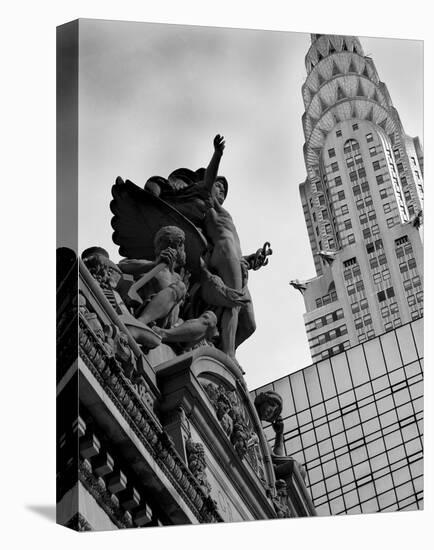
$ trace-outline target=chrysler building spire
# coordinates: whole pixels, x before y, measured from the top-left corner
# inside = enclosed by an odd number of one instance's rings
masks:
[[[423,156],[419,139],[407,136],[385,85],[380,79],[373,60],[365,55],[358,37],[313,34],[305,60],[307,75],[302,91],[305,110],[302,119],[305,141],[303,152],[308,177],[299,187],[317,276],[306,283],[306,290],[303,294],[306,308],[305,321],[313,360],[321,359],[423,315],[422,272],[422,245],[418,227],[410,222],[423,208]],[[334,262],[325,261],[324,253],[334,254]]]

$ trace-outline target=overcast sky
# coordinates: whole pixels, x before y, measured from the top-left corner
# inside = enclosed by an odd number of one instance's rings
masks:
[[[288,284],[292,278],[306,279],[315,275],[298,189],[306,174],[302,151],[304,139],[301,122],[303,111],[301,87],[306,77],[304,58],[310,44],[310,34],[106,21],[81,20],[80,31],[79,162],[80,250],[93,245],[104,246],[116,262],[120,259],[111,237],[110,189],[118,175],[142,186],[151,175],[166,176],[178,167],[196,168],[207,165],[212,153],[212,139],[217,132],[226,136],[226,148],[219,172],[229,180],[229,192],[225,206],[232,215],[239,233],[244,254],[255,252],[265,241],[270,241],[274,252],[267,267],[251,273],[249,284],[256,312],[257,332],[238,349],[237,357],[246,372],[248,387],[252,389],[311,363],[303,321],[303,297]],[[408,134],[422,136],[423,46],[421,41],[360,38],[365,54],[372,56],[380,77],[386,84]]]

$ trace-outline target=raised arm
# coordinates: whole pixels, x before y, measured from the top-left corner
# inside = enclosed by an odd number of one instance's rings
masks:
[[[204,181],[205,187],[210,193],[213,186],[216,178],[218,174],[218,169],[225,145],[224,137],[217,134],[215,137],[213,142],[214,146],[214,152],[209,164],[206,170],[205,175]]]
[[[126,274],[138,276],[148,272],[156,266],[160,262],[156,261],[153,261],[137,259],[128,259],[124,258],[119,262],[118,266],[122,272]]]

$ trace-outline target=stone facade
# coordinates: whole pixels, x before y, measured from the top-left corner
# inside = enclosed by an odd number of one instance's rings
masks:
[[[238,367],[221,351],[207,345],[177,356],[167,352],[167,360],[153,367],[121,321],[101,288],[80,259],[76,261],[60,286],[64,307],[59,309],[58,342],[60,351],[58,389],[58,522],[78,530],[95,530],[175,524],[221,522],[312,515],[314,511],[295,463],[290,461],[289,470],[279,476],[286,481],[276,486],[276,470],[258,416]],[[125,335],[122,351],[112,344],[110,335],[119,330]],[[78,348],[74,357],[74,335],[78,335]],[[77,274],[79,278],[79,294],[74,293]]]

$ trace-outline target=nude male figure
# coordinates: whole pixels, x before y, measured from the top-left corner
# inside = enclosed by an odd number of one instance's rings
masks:
[[[225,199],[226,189],[223,178],[218,177],[218,169],[225,145],[224,137],[217,135],[214,139],[214,153],[205,173],[204,185],[211,193],[211,201],[212,207],[207,209],[204,221],[204,227],[206,234],[213,246],[209,261],[209,265],[222,279],[227,286],[238,291],[244,290],[248,298],[247,281],[248,257],[244,258],[242,254],[239,238],[231,216],[222,206]],[[254,332],[255,326],[251,299],[245,308],[235,307],[224,309],[221,320],[221,340],[222,350],[231,357],[235,359],[235,350],[238,345]]]
[[[247,286],[247,271],[256,265],[258,260],[257,255],[243,256],[238,235],[231,216],[222,206],[227,194],[227,182],[225,178],[218,175],[219,164],[225,147],[224,136],[216,135],[213,142],[214,146],[214,153],[205,172],[203,180],[195,183],[187,187],[187,192],[181,190],[175,202],[171,193],[167,196],[162,193],[162,189],[153,177],[146,184],[145,189],[157,196],[161,196],[206,233],[207,238],[212,246],[210,255],[205,265],[220,277],[227,289],[231,289],[236,292],[228,292],[229,297],[242,298],[243,306],[225,307],[221,318],[220,329],[222,350],[234,359],[236,348],[254,332],[256,327],[254,317],[253,306]],[[265,265],[265,256],[272,251],[264,252],[261,265]],[[225,293],[225,288],[218,288],[218,292]],[[216,302],[209,301],[210,305],[218,306]]]

